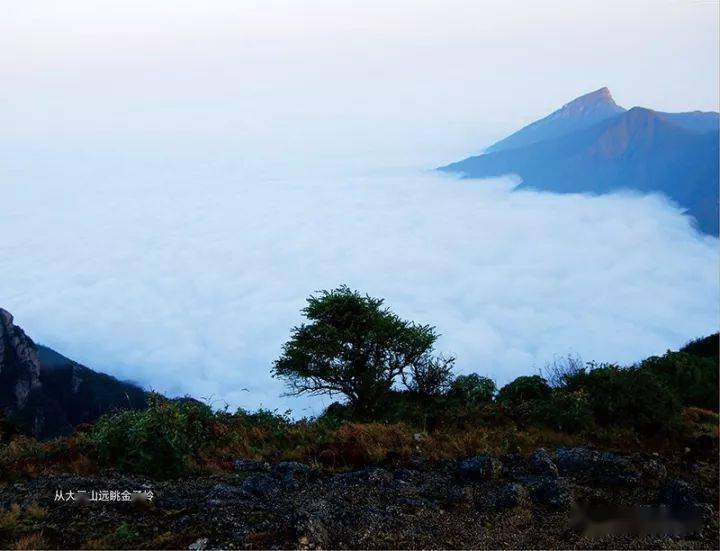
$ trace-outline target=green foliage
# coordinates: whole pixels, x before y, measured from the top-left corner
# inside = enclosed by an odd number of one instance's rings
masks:
[[[412,369],[429,364],[433,347],[438,335],[433,327],[403,320],[383,306],[383,301],[351,290],[345,285],[330,291],[322,291],[316,296],[311,296],[302,312],[310,322],[293,328],[290,339],[284,346],[282,356],[274,363],[273,376],[285,379],[291,395],[308,394],[345,394],[358,417],[371,418],[377,415],[379,406],[387,396],[397,378],[409,376]]]
[[[254,412],[250,412],[242,408],[238,408],[236,415],[237,419],[249,426],[258,427],[276,434],[286,431],[293,422],[291,415],[291,410],[287,410],[281,414],[276,410],[270,410],[261,408]]]
[[[138,532],[127,522],[122,522],[116,529],[113,535],[113,539],[118,548],[124,549],[125,548],[129,548],[131,545],[139,536]]]
[[[551,393],[551,389],[547,381],[539,375],[523,376],[517,378],[500,389],[497,396],[498,402],[515,402],[515,403],[546,399],[550,397]]]
[[[717,359],[720,353],[720,333],[716,333],[709,336],[693,340],[680,349],[681,352],[704,358],[712,358]]]
[[[319,421],[337,425],[341,423],[352,419],[352,412],[350,407],[348,404],[337,402],[332,402],[324,411],[318,419]]]
[[[586,395],[596,423],[602,426],[630,426],[640,433],[651,435],[658,434],[672,430],[679,421],[680,405],[675,395],[663,385],[661,381],[650,371],[636,368],[621,368],[615,365],[605,364],[600,365],[590,364],[589,368],[567,377],[565,389],[570,392],[582,392]]]
[[[560,432],[577,433],[589,430],[594,426],[593,412],[586,393],[582,391],[571,392],[561,388],[553,390],[552,394],[546,399],[535,401],[531,412],[532,419],[535,424],[544,425]]]
[[[684,352],[669,352],[661,357],[652,357],[647,359],[640,364],[640,369],[653,375],[675,394],[682,405],[717,410],[719,397],[718,392],[719,381],[717,360],[710,357],[704,357]]]
[[[493,380],[474,373],[466,375],[459,375],[451,383],[448,395],[452,400],[469,405],[485,404],[491,402],[496,392],[496,386]]]
[[[452,380],[452,371],[454,364],[454,358],[447,358],[440,356],[436,358],[427,357],[422,361],[415,363],[411,368],[411,379],[408,384],[408,389],[422,397],[428,399],[435,398],[444,394],[448,391]]]
[[[694,341],[680,351],[649,358],[634,368],[582,363],[578,357],[555,360],[541,375],[521,376],[497,390],[494,381],[474,373],[453,377],[454,358],[434,355],[433,348],[438,336],[434,327],[403,320],[383,306],[383,301],[342,287],[311,296],[302,312],[309,321],[294,328],[271,372],[286,381],[291,394],[342,394],[348,401],[332,403],[318,419],[293,420],[289,411],[245,410],[215,412],[195,399],[169,400],[150,394],[147,409],[104,416],[88,431],[58,442],[74,442],[73,446],[41,445],[32,439],[16,438],[0,417],[0,469],[30,474],[50,458],[63,456],[67,462],[78,463],[77,450],[91,445],[101,465],[157,477],[177,476],[196,468],[229,469],[238,457],[316,461],[328,465],[358,466],[368,461],[412,456],[420,447],[436,456],[463,454],[486,446],[486,433],[499,434],[508,449],[531,433],[554,434],[564,439],[628,441],[657,436],[675,436],[682,421],[709,434],[716,434],[717,415],[707,411],[718,406],[717,335]],[[117,538],[128,543],[137,535],[127,526],[118,528]],[[441,442],[444,452],[434,450]],[[372,423],[356,423],[359,418]],[[414,438],[416,431],[426,436]],[[687,407],[681,419],[681,406]]]
[[[200,449],[208,435],[213,414],[209,407],[194,400],[167,400],[157,395],[151,395],[149,399],[149,408],[141,411],[127,411],[114,415],[102,417],[94,426],[90,435],[91,442],[96,443],[100,464],[114,465],[129,471],[156,476],[174,476],[184,473],[188,468],[188,456]]]

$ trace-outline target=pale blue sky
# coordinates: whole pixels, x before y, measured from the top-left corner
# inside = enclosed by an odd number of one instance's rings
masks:
[[[573,1],[505,0],[379,1],[161,0],[26,0],[3,3],[0,21],[0,111],[5,127],[12,127],[14,144],[25,137],[33,143],[54,137],[68,144],[92,139],[99,145],[109,140],[123,148],[126,139],[155,148],[202,148],[205,141],[267,143],[269,152],[274,139],[279,159],[300,147],[304,157],[365,152],[377,160],[379,150],[389,158],[434,164],[474,150],[587,91],[608,85],[621,106],[642,105],[663,110],[718,110],[718,1],[686,0]]]

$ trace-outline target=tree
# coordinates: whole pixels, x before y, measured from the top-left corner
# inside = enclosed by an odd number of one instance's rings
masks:
[[[383,306],[383,300],[364,295],[342,286],[336,289],[310,296],[302,312],[309,321],[292,329],[290,340],[284,345],[282,356],[274,363],[273,376],[286,380],[289,395],[341,394],[346,396],[355,414],[361,417],[371,417],[389,393],[396,379],[408,380],[412,373],[433,360],[432,350],[438,336],[434,327],[403,320]]]
[[[439,357],[426,357],[424,361],[417,362],[411,369],[411,379],[406,384],[409,390],[424,398],[433,398],[444,394],[449,390],[452,380],[452,371],[454,364],[455,358],[451,357],[437,356]]]
[[[460,400],[465,404],[481,404],[491,402],[496,391],[496,387],[495,383],[492,379],[473,373],[466,375],[459,375],[451,382],[449,393],[450,397]]]
[[[540,400],[549,398],[551,391],[550,387],[546,380],[537,374],[533,376],[520,376],[500,389],[497,396],[498,402],[525,402],[535,400]]]

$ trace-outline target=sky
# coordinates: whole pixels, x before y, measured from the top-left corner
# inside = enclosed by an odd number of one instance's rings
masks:
[[[533,372],[555,357],[574,352],[589,360],[631,362],[718,329],[717,239],[697,234],[679,209],[659,196],[564,196],[513,190],[512,177],[489,182],[461,181],[431,172],[433,167],[465,157],[582,94],[607,85],[620,105],[679,111],[718,109],[718,2],[706,1],[554,2],[256,1],[48,1],[0,2],[0,119],[6,132],[0,133],[0,303],[32,337],[94,368],[169,393],[193,395],[236,406],[289,408],[316,413],[319,402],[278,397],[283,386],[267,374],[310,292],[346,283],[384,298],[400,315],[439,327],[439,349],[457,355],[460,372],[478,371],[504,382],[519,374]]]
[[[267,160],[288,159],[294,150],[317,157],[367,155],[380,162],[410,165],[450,162],[461,152],[470,153],[584,93],[607,85],[625,108],[640,105],[663,110],[718,110],[718,2],[698,0],[640,0],[604,2],[601,8],[593,1],[429,1],[406,0],[328,1],[216,0],[212,1],[76,0],[61,3],[51,0],[3,2],[4,17],[0,18],[0,101],[4,123],[12,128],[12,144],[25,140],[34,145],[54,138],[81,149],[91,134],[96,146],[174,149],[188,151],[262,140]]]

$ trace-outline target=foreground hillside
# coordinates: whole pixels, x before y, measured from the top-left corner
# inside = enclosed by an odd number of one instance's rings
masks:
[[[328,415],[316,420],[295,421],[269,412],[214,413],[198,402],[151,399],[150,409],[107,417],[71,436],[43,443],[24,436],[4,434],[0,454],[0,548],[124,549],[231,548],[239,549],[404,548],[718,548],[718,415],[706,410],[688,407],[677,425],[667,432],[647,434],[622,426],[596,427],[594,431],[550,429],[538,420],[513,419],[513,412],[489,404],[466,421],[426,430],[406,422],[346,422]]]
[[[615,455],[582,448],[559,448],[555,451],[537,450],[528,456],[514,452],[496,457],[484,454],[464,460],[429,464],[418,456],[404,466],[371,467],[339,473],[296,462],[269,464],[247,460],[236,461],[235,472],[164,481],[112,472],[94,476],[56,475],[1,487],[0,502],[15,504],[0,516],[0,544],[6,546],[48,548],[328,549],[339,548],[660,548],[709,549],[718,547],[717,499],[717,464],[702,460],[689,463],[681,458],[662,458],[652,454]],[[153,497],[132,502],[97,500],[56,501],[56,493],[84,490],[92,500],[103,490],[138,491],[138,495]]]
[[[492,380],[474,373],[455,375],[454,358],[435,353],[436,328],[401,319],[376,299],[342,287],[311,296],[303,313],[308,321],[294,328],[272,370],[294,394],[329,393],[342,397],[317,418],[299,419],[272,411],[217,411],[192,398],[172,399],[150,393],[140,409],[116,408],[91,423],[79,424],[71,435],[43,441],[34,437],[17,410],[17,388],[25,389],[22,375],[4,390],[9,400],[0,426],[0,547],[11,548],[517,548],[716,548],[718,544],[718,334],[696,340],[681,349],[627,367],[581,362],[576,357],[554,363],[542,374],[522,376],[498,389]],[[3,357],[6,381],[36,366],[36,347],[16,326],[7,326]],[[97,404],[97,394],[74,393],[77,400]]]

